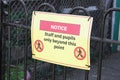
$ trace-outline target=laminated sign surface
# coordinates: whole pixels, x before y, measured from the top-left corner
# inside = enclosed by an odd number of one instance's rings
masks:
[[[34,11],[32,15],[31,35],[32,45],[32,56],[35,60],[36,59],[43,61],[60,65],[76,68],[88,70],[90,70],[90,40],[91,30],[92,26],[93,18],[89,16],[78,16],[74,15],[51,13],[46,12],[42,12]]]

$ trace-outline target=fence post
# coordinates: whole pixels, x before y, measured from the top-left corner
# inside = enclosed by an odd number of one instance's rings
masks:
[[[25,46],[24,51],[25,49],[24,60],[24,80],[28,80],[26,79],[27,75],[27,58],[28,50],[27,45],[28,47],[28,40],[27,42],[28,38],[27,40],[28,36],[28,30],[29,29],[25,30],[25,35],[26,33],[25,38]],[[27,16],[28,18],[28,14],[25,2],[22,0],[17,0],[20,2],[24,9],[25,13],[25,25],[27,25],[28,21]]]
[[[0,46],[1,44],[0,49],[0,59],[1,63],[0,68],[0,77],[1,75],[0,80],[4,80],[5,79],[4,75],[5,77],[5,56],[4,55],[6,54],[3,54],[3,43],[4,45],[3,40],[3,16],[6,16],[8,14],[5,12],[8,12],[3,9],[4,8],[8,7],[8,5],[6,1],[4,1],[0,0]]]
[[[101,80],[101,76],[102,66],[102,59],[103,47],[104,41],[103,43],[104,39],[104,34],[105,20],[107,15],[111,12],[115,11],[119,11],[120,13],[120,8],[112,8],[108,9],[105,13],[103,17],[103,20],[101,28],[101,32],[100,36],[101,40],[100,41],[100,45],[99,56],[98,69],[97,80]]]
[[[2,0],[0,0],[0,45],[2,45]],[[2,61],[2,46],[0,46],[0,58],[1,64],[3,64]],[[0,76],[2,76],[2,65],[0,65]],[[2,77],[0,77],[0,80],[2,80]]]
[[[0,59],[1,63],[0,68],[0,80],[4,80],[5,78],[4,74],[5,76],[5,61],[3,53],[3,15],[5,14],[3,9],[5,5],[6,6],[6,4],[4,4],[2,0],[0,0]]]

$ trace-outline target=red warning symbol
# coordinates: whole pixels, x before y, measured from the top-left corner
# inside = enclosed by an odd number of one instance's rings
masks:
[[[43,42],[40,40],[36,40],[34,44],[35,48],[38,52],[42,52],[44,48]]]
[[[79,60],[84,60],[86,56],[86,52],[85,52],[84,48],[80,47],[76,47],[74,50],[74,54],[75,58],[77,58]]]

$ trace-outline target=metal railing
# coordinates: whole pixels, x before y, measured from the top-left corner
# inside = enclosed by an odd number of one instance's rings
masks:
[[[24,15],[25,22],[24,24],[12,22],[10,12],[11,14],[11,4],[9,1],[8,10],[8,14],[7,21],[5,20],[3,20],[3,12],[0,13],[1,14],[0,29],[0,45],[1,43],[2,47],[0,47],[0,52],[1,58],[5,58],[3,57],[7,56],[7,58],[8,58],[5,64],[3,60],[2,63],[4,66],[2,66],[1,67],[2,70],[1,70],[0,72],[2,77],[1,76],[1,80],[4,80],[6,76],[7,78],[5,79],[10,80],[11,80],[11,53],[12,55],[11,50],[11,32],[13,27],[17,29],[14,30],[17,30],[17,38],[16,36],[17,49],[19,46],[18,47],[19,39],[18,35],[19,33],[19,29],[23,28],[24,30],[24,43],[23,41],[24,45],[24,65],[23,69],[24,73],[24,80],[28,80],[26,79],[28,67],[28,44],[29,46],[28,40],[28,36],[31,34],[28,34],[29,30],[30,30],[30,26],[28,26],[28,18],[29,12],[28,14],[27,8],[25,3],[26,1],[25,2],[22,0],[17,0],[18,3],[19,1],[22,6],[24,10],[24,13],[25,17]],[[120,11],[120,9],[118,8],[111,8],[109,9],[105,12],[103,17],[102,18],[102,26],[100,26],[100,37],[96,36],[91,36],[91,40],[99,42],[100,45],[98,61],[98,65],[97,80],[101,80],[101,72],[102,70],[101,71],[102,65],[102,54],[104,53],[103,51],[104,43],[115,44],[120,45],[120,42],[118,41],[113,40],[105,38],[104,37],[104,33],[105,21],[106,17],[110,12],[115,11]],[[42,4],[35,8],[35,10],[45,11],[50,12],[57,12],[57,11],[54,6],[48,3],[42,3]],[[85,15],[90,16],[89,10],[88,12],[84,7],[76,6],[78,7],[72,7],[74,8],[70,9],[68,13],[70,14],[74,14],[74,12],[78,11],[77,13],[79,14],[79,10],[80,10],[84,11],[81,13],[85,13]],[[4,51],[3,47],[5,47],[5,42],[2,42],[6,40],[4,37],[4,31],[3,26],[8,28],[6,28],[8,32],[7,38],[8,36],[8,47],[5,49],[8,49],[8,54],[6,55],[3,55],[3,49]],[[39,75],[37,73],[37,63],[40,61],[34,60],[33,63],[33,67],[32,65],[33,71],[33,73],[32,80],[37,80],[37,76],[35,75]],[[56,65],[52,64],[51,79],[52,80],[56,80],[56,73],[55,68],[56,70]],[[16,71],[17,69],[16,74],[16,80],[19,80],[18,75],[19,77],[18,71],[19,73],[19,68],[18,64],[19,66],[18,53],[18,49],[16,53],[17,54]],[[62,80],[66,80],[67,68],[68,67],[63,67]],[[88,80],[89,78],[89,71],[85,71],[85,78],[83,79]],[[3,3],[1,3],[1,11],[3,11],[4,7],[3,8]],[[5,67],[6,63],[7,65],[7,68]],[[3,75],[2,72],[1,71],[4,73]],[[41,79],[42,80],[40,77],[39,80]],[[4,70],[6,71],[3,71],[3,70]]]

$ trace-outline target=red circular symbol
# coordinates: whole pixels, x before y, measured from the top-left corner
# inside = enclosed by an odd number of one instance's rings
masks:
[[[36,40],[34,44],[35,48],[38,52],[42,52],[44,48],[44,46],[41,40]]]
[[[85,50],[81,47],[76,47],[74,50],[74,54],[75,58],[79,59],[77,60],[81,60],[85,59],[86,55],[86,54]]]

